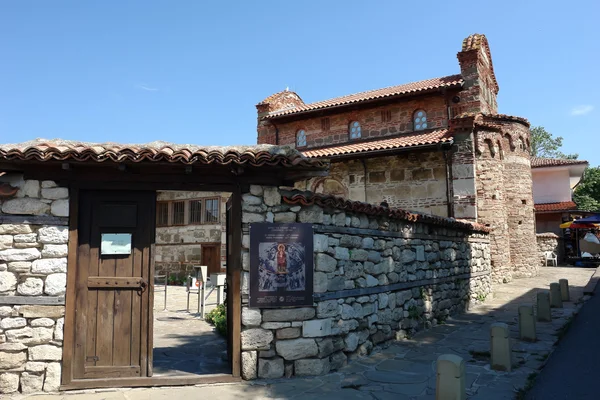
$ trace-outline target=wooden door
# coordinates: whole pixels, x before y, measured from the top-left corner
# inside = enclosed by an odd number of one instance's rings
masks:
[[[72,370],[73,380],[87,379],[147,377],[152,375],[152,298],[151,293],[153,284],[152,263],[153,253],[156,192],[102,191],[81,191],[78,220],[78,252],[75,299],[75,325]]]
[[[208,266],[208,274],[215,273],[221,273],[220,256],[220,245],[210,244],[212,245],[202,245],[201,251],[202,265]]]

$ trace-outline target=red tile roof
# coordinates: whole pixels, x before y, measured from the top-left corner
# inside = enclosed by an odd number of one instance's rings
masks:
[[[261,145],[251,146],[235,146],[221,147],[215,146],[179,145],[160,141],[144,144],[90,143],[55,139],[56,140],[37,139],[32,141],[21,143],[0,145],[0,160],[75,161],[86,161],[101,162],[110,161],[118,163],[127,162],[161,162],[210,165],[238,165],[261,166],[265,165],[287,167],[301,167],[315,169],[327,169],[329,165],[326,161],[307,158],[298,151],[286,146]]]
[[[463,83],[462,75],[452,75],[450,76],[436,78],[400,85],[358,93],[339,97],[323,101],[307,104],[290,109],[275,111],[264,117],[269,118],[300,113],[356,103],[399,95],[414,93],[435,89],[459,86]],[[261,104],[262,104],[273,96],[268,96]]]
[[[540,212],[556,212],[573,210],[577,210],[577,204],[572,201],[565,202],[558,202],[554,203],[536,204],[534,205],[535,211]]]
[[[294,190],[295,191],[282,191],[283,201],[288,204],[301,205],[307,206],[315,204],[321,207],[330,208],[376,216],[381,216],[393,219],[424,223],[434,225],[446,226],[451,228],[483,232],[490,232],[490,228],[481,224],[475,223],[432,215],[411,212],[398,208],[385,207],[363,202],[347,200],[341,197]]]
[[[421,145],[435,144],[447,142],[451,142],[453,138],[449,133],[447,129],[441,129],[433,131],[408,134],[391,138],[380,139],[366,142],[353,142],[342,144],[337,146],[303,151],[303,154],[308,157],[329,157],[370,151],[389,150],[407,147],[411,147]]]
[[[531,157],[531,167],[534,168],[550,167],[557,166],[573,165],[588,164],[588,162],[584,160],[564,159],[543,158],[537,157]]]

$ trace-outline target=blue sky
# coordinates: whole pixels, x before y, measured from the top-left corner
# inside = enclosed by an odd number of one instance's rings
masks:
[[[499,112],[526,117],[535,125],[542,125],[555,135],[565,137],[563,152],[576,152],[593,165],[600,165],[600,149],[597,124],[600,108],[598,69],[600,55],[599,2],[504,1],[500,2],[364,1],[139,1],[14,1],[0,3],[0,142],[18,142],[38,137],[137,143],[158,140],[209,145],[248,144],[256,143],[256,103],[270,94],[288,87],[298,93],[306,102],[460,72],[456,56],[463,39],[471,33],[484,33],[488,38],[499,85]]]

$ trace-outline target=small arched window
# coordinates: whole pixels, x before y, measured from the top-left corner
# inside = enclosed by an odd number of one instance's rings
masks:
[[[352,121],[349,125],[349,138],[352,139],[357,139],[361,138],[361,126],[359,122],[357,121]]]
[[[413,120],[414,124],[414,129],[415,131],[427,129],[428,125],[426,112],[423,110],[419,110],[415,111]]]
[[[297,131],[296,138],[296,146],[298,147],[302,147],[306,146],[307,141],[306,140],[306,134],[305,130],[301,129]]]

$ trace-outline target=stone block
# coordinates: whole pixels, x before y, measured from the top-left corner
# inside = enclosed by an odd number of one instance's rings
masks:
[[[25,394],[31,393],[38,392],[42,391],[44,379],[44,374],[35,374],[27,372],[22,372],[20,379],[21,392]]]
[[[292,223],[296,222],[296,214],[292,212],[280,212],[274,214],[274,222],[279,223]]]
[[[297,338],[301,336],[301,329],[296,327],[289,327],[287,328],[283,328],[276,331],[276,339],[280,340],[281,339],[293,339]]]
[[[342,276],[336,276],[331,279],[328,280],[327,291],[335,291],[344,290],[345,288],[345,278]]]
[[[17,286],[17,277],[15,273],[6,271],[1,271],[0,274],[0,293],[11,291],[15,290]]]
[[[41,255],[39,250],[35,248],[25,248],[23,249],[8,249],[0,251],[0,261],[5,261],[9,262],[18,261],[30,261],[34,260],[39,259]]]
[[[301,359],[294,362],[294,370],[296,376],[313,376],[324,375],[330,372],[330,366],[329,357],[321,359]]]
[[[350,259],[350,255],[349,250],[348,248],[337,246],[339,247],[335,247],[334,255],[336,259],[341,260],[348,260]]]
[[[54,331],[54,339],[60,341],[62,341],[64,336],[63,337],[64,323],[64,318],[59,318],[56,322],[55,328]]]
[[[340,306],[337,300],[332,300],[322,301],[317,304],[317,318],[321,318],[334,317],[338,316],[340,313]]]
[[[465,362],[461,357],[451,354],[445,354],[439,356],[437,360],[436,389],[436,399],[441,400],[466,400],[466,385]]]
[[[258,357],[256,351],[245,351],[241,353],[241,370],[242,378],[246,380],[256,379],[258,370],[257,371]]]
[[[492,369],[502,371],[511,372],[512,369],[511,354],[510,331],[508,325],[504,323],[493,323],[490,328],[491,358],[490,364]]]
[[[274,330],[279,329],[286,328],[291,326],[291,322],[266,322],[261,324],[261,328],[265,329]]]
[[[33,345],[46,344],[51,342],[53,338],[53,329],[46,327],[38,327],[34,328],[23,328],[25,334],[30,335],[30,337],[20,339],[22,343],[29,345]],[[10,331],[6,333],[16,332],[14,331]]]
[[[314,285],[313,289],[315,293],[323,293],[327,291],[328,287],[328,278],[326,273],[322,272],[315,272],[313,276],[313,279]]]
[[[34,361],[60,361],[62,358],[62,348],[51,345],[46,344],[44,345],[35,346],[29,348],[29,360]]]
[[[533,306],[524,305],[518,307],[519,321],[519,334],[521,340],[533,342],[537,340],[536,333],[536,325],[534,311]]]
[[[24,234],[31,233],[32,229],[30,225],[24,224],[0,224],[0,235],[2,235],[9,234],[7,235]]]
[[[17,286],[17,291],[20,295],[29,296],[37,296],[43,294],[43,280],[39,278],[35,277],[28,277],[22,282]]]
[[[3,250],[12,248],[13,243],[13,239],[14,240],[12,235],[0,235],[0,250]]]
[[[15,318],[5,318],[0,321],[0,329],[6,330],[9,329],[13,329],[25,327],[27,323],[26,319],[21,317],[17,317]]]
[[[453,182],[453,192],[455,196],[472,196],[476,194],[475,182],[474,178],[458,179],[455,178]]]
[[[563,306],[562,298],[559,283],[551,283],[550,286],[550,301],[551,307],[556,308],[562,308]]]
[[[69,200],[65,199],[60,199],[62,200],[56,200],[51,203],[51,209],[50,211],[52,215],[60,217],[68,217],[69,215]]]
[[[303,337],[323,337],[331,335],[331,328],[332,322],[330,318],[326,318],[328,319],[323,319],[304,321],[303,326]]]
[[[27,356],[26,352],[22,351],[23,352],[0,352],[0,370],[6,370],[20,367],[24,365],[27,360]]]
[[[8,394],[12,393],[17,392],[19,385],[19,373],[0,373],[0,394]]]
[[[31,372],[38,372],[36,373],[44,372],[46,369],[46,363],[44,362],[40,362],[28,361],[25,366],[25,370]]]
[[[44,379],[43,391],[48,392],[55,392],[59,390],[60,383],[61,379],[61,363],[49,363],[46,368],[45,381]]]
[[[32,262],[26,261],[21,261],[19,262],[14,262],[8,263],[8,271],[9,271],[21,274],[28,273],[32,270],[31,269]]]
[[[66,244],[52,245],[54,244],[45,244],[41,252],[41,256],[44,258],[58,258],[67,257],[68,253],[68,245]],[[66,272],[66,265],[65,266],[65,271],[55,271],[58,272]],[[66,258],[64,263],[66,264]]]
[[[1,211],[6,214],[23,215],[42,215],[47,214],[50,210],[50,206],[44,202],[38,199],[25,197],[26,198],[16,198],[10,199],[2,203]]]
[[[271,379],[280,378],[284,376],[284,363],[283,359],[279,357],[277,357],[270,359],[262,359],[262,358],[258,360],[258,377],[262,379]]]
[[[261,313],[259,309],[255,309],[244,307],[242,310],[242,323],[244,326],[251,327],[260,326],[262,319]]]
[[[305,223],[312,223],[323,224],[323,211],[319,206],[314,205],[309,207],[305,207],[300,210],[298,214],[298,222]]]
[[[542,292],[537,292],[537,320],[543,322],[550,322],[552,319],[551,315],[550,298],[550,294],[546,291]]]
[[[320,234],[315,234],[313,238],[313,244],[314,252],[325,252],[327,251],[329,247],[328,240],[329,239],[326,235]]]
[[[57,185],[54,181],[50,180],[45,180],[41,182],[41,187],[44,188],[50,188],[57,187]]]
[[[332,272],[336,270],[337,264],[337,260],[329,255],[321,253],[318,253],[315,258],[315,267],[316,271],[327,272]]]
[[[47,244],[68,244],[68,228],[63,226],[45,226],[40,228],[38,232],[38,239],[40,243]]]
[[[3,352],[20,352],[27,349],[27,345],[26,347],[23,343],[17,342],[9,342],[7,343],[1,343],[0,346],[0,351]]]
[[[301,308],[281,309],[271,309],[263,310],[263,322],[280,322],[297,321],[301,321],[308,320],[315,317],[316,313],[314,308],[305,307]]]
[[[365,261],[368,259],[369,253],[367,250],[359,249],[355,249],[351,251],[350,258],[353,261]]]
[[[41,318],[45,317],[50,318],[59,318],[65,315],[65,306],[50,306],[28,305],[24,305],[19,308],[19,314],[26,318]]]
[[[348,352],[352,352],[356,350],[359,344],[359,337],[357,333],[353,332],[352,332],[348,334],[344,340],[345,344],[345,346],[344,350]]]
[[[67,258],[49,258],[47,259],[41,259],[33,261],[31,269],[32,273],[37,274],[43,274],[45,275],[55,273],[67,273]]]
[[[242,222],[245,223],[264,222],[265,220],[265,216],[264,214],[260,214],[247,212],[243,212],[242,217]]]
[[[30,233],[26,234],[22,234],[14,235],[14,242],[17,243],[31,243],[36,242],[37,238],[37,234],[35,233]]]
[[[11,306],[0,306],[0,318],[3,318],[11,316],[13,310]]]
[[[242,195],[242,201],[244,205],[261,205],[263,201],[262,200],[261,198],[251,194],[246,193]]]
[[[341,351],[334,354],[330,357],[330,370],[337,370],[343,367],[347,364],[347,356]]]
[[[54,200],[63,199],[67,199],[69,196],[68,188],[58,187],[54,187],[56,188],[42,188],[41,193],[42,197],[46,199]]]
[[[379,280],[371,275],[366,274],[366,283],[367,287],[374,287],[379,285]]]
[[[24,328],[7,330],[5,334],[8,341],[11,342],[24,342],[34,337],[34,332],[33,328],[29,327],[22,327]]]
[[[299,339],[283,340],[276,341],[275,346],[278,355],[289,361],[310,357],[315,357],[318,353],[318,347],[314,339],[298,338]]]
[[[267,186],[268,187],[263,187],[263,193],[264,203],[268,206],[276,206],[280,204],[281,204],[281,195],[277,187],[273,187]]]
[[[242,350],[268,350],[273,339],[273,334],[270,330],[266,330],[257,328],[247,329],[249,330],[242,331],[241,336],[242,346]]]
[[[559,282],[561,297],[561,299],[564,303],[566,300],[566,302],[570,301],[570,294],[568,280],[566,279],[560,279]]]

